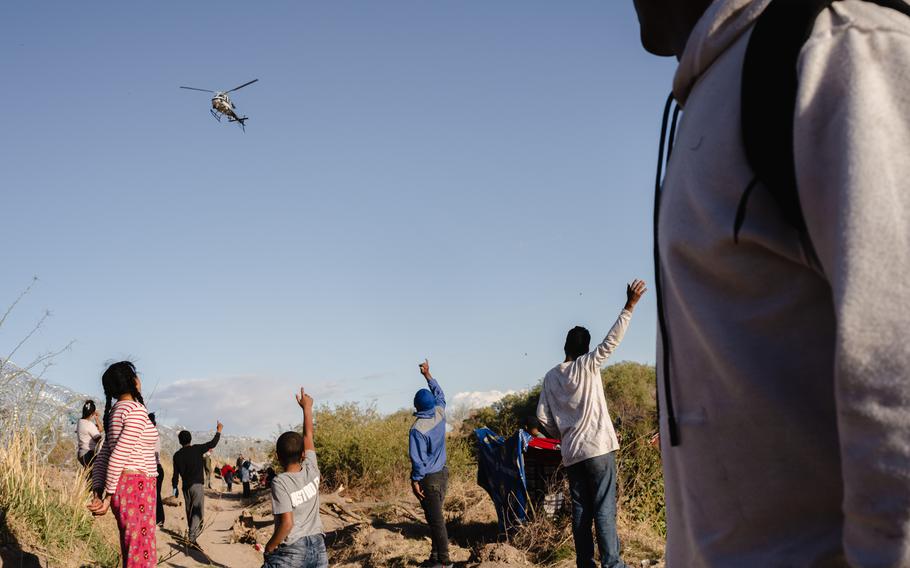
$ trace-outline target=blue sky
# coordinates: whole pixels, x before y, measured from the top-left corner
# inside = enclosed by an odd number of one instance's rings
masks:
[[[596,337],[605,334],[624,302],[624,285],[637,276],[652,280],[650,222],[654,163],[662,104],[670,86],[674,63],[643,52],[631,1],[449,0],[324,1],[315,2],[223,3],[148,3],[5,2],[0,10],[2,105],[0,235],[3,251],[0,303],[8,304],[35,274],[42,280],[0,331],[0,347],[5,353],[46,307],[55,315],[15,360],[77,340],[46,375],[50,381],[95,394],[106,362],[131,356],[156,397],[149,403],[169,420],[201,429],[218,416],[235,432],[264,434],[297,415],[290,395],[296,385],[308,386],[322,402],[373,401],[384,411],[406,406],[421,382],[416,365],[425,357],[449,394],[525,389],[560,359],[566,329],[586,324]],[[645,298],[615,360],[654,361],[655,312],[653,295]],[[256,77],[261,81],[234,94],[238,110],[250,116],[246,133],[210,117],[208,94],[177,89],[181,85],[225,90]]]

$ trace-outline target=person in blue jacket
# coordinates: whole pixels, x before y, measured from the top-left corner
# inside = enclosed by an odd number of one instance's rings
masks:
[[[421,504],[431,531],[432,551],[427,565],[437,568],[447,568],[451,566],[448,549],[448,540],[443,509],[443,505],[447,489],[448,471],[446,464],[445,440],[446,436],[445,399],[443,391],[430,373],[428,359],[419,365],[421,373],[426,380],[428,388],[422,389],[415,394],[414,401],[416,419],[409,432],[409,453],[412,464],[411,480],[413,492]]]

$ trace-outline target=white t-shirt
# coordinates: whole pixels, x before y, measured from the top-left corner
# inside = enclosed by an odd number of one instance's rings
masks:
[[[86,419],[80,419],[77,424],[76,432],[78,440],[78,456],[81,457],[90,451],[94,451],[101,436],[100,432],[93,421]]]

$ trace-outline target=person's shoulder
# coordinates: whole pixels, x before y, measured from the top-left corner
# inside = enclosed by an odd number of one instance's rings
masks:
[[[543,386],[545,387],[554,382],[563,379],[566,375],[567,370],[570,364],[564,362],[556,365],[549,370],[545,375],[543,381]]]
[[[910,15],[898,11],[893,8],[865,0],[844,0],[832,4],[830,9],[820,14],[807,43],[815,41],[830,39],[850,30],[858,31],[864,34],[871,34],[894,33],[907,36],[910,41]],[[910,12],[910,5],[907,5],[908,12]]]
[[[143,404],[133,400],[126,400],[122,401],[119,401],[123,413],[131,418],[140,418],[144,416],[147,419],[148,412]]]
[[[288,489],[288,479],[284,476],[287,474],[283,473],[277,475],[272,481],[271,488],[271,492],[274,497],[278,497],[291,493]]]

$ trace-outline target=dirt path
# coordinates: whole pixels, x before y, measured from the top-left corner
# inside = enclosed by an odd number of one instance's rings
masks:
[[[258,568],[262,565],[263,557],[251,544],[239,543],[232,543],[233,525],[245,507],[236,485],[233,492],[229,494],[218,490],[205,489],[204,529],[198,540],[205,554],[188,548],[179,542],[187,527],[186,518],[181,496],[181,503],[179,507],[165,506],[166,519],[164,529],[159,529],[157,537],[159,565],[187,568],[205,566],[240,568]],[[268,498],[268,493],[259,493],[258,498]]]

